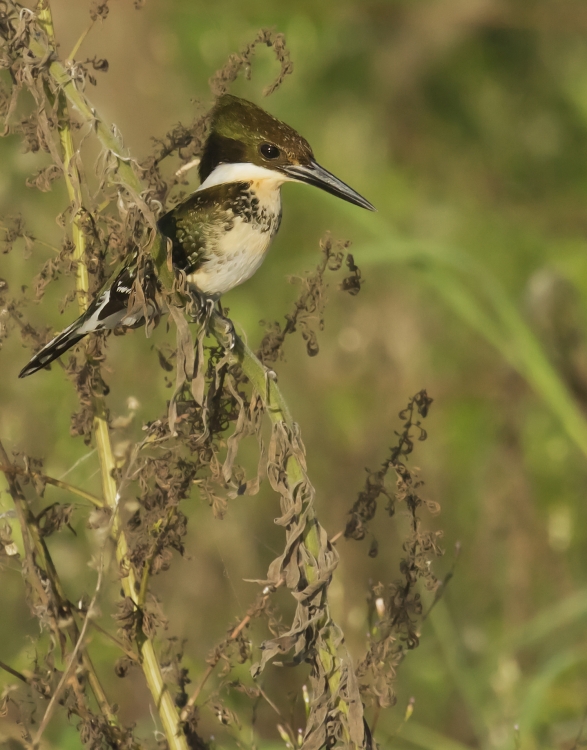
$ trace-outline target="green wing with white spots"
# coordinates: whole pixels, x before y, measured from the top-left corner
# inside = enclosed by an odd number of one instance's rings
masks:
[[[181,203],[162,217],[158,222],[158,227],[162,234],[172,240],[172,261],[174,266],[189,275],[198,270],[213,253],[216,245],[222,236],[232,229],[236,215],[246,214],[247,207],[245,204],[250,183],[240,182],[217,185],[194,193]]]

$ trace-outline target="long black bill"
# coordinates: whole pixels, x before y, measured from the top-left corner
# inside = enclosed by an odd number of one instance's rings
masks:
[[[342,199],[366,209],[376,211],[375,207],[368,201],[355,191],[339,179],[315,162],[311,162],[310,165],[288,165],[281,168],[288,176],[298,181],[315,186]]]

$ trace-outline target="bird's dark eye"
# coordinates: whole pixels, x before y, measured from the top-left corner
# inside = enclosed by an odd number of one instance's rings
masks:
[[[263,143],[260,147],[260,151],[264,158],[272,160],[278,158],[280,155],[280,150],[275,146],[269,143]]]

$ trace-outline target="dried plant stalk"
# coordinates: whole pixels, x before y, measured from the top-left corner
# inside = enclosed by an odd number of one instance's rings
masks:
[[[273,656],[294,650],[294,661],[308,660],[312,666],[313,692],[303,746],[304,750],[319,750],[325,743],[342,742],[349,748],[363,748],[366,744],[362,705],[350,657],[343,642],[342,633],[330,616],[327,593],[332,574],[338,563],[338,556],[317,519],[313,502],[314,492],[306,473],[304,450],[298,427],[293,420],[286,402],[271,374],[242,340],[237,339],[233,357],[264,401],[266,411],[274,425],[268,472],[272,486],[282,497],[283,517],[277,522],[287,527],[285,552],[271,564],[268,583],[275,586],[284,578],[298,602],[294,623],[286,634],[264,644],[261,663],[253,667],[253,673],[258,674]],[[212,319],[213,331],[221,341],[223,332],[222,322],[216,317]]]

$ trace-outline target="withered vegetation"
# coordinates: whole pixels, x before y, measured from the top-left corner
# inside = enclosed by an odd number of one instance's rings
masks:
[[[291,312],[285,316],[285,323],[283,327],[277,322],[266,324],[266,333],[260,344],[257,355],[264,365],[269,365],[274,363],[283,357],[283,346],[286,336],[299,330],[305,343],[308,355],[312,357],[320,353],[316,330],[321,331],[324,327],[324,312],[327,300],[325,295],[326,287],[324,276],[326,271],[340,271],[344,261],[349,272],[338,287],[354,296],[361,290],[361,274],[359,268],[355,265],[353,256],[349,253],[344,255],[351,243],[347,241],[339,241],[335,243],[328,233],[320,242],[322,257],[314,272],[302,277],[293,277],[290,281],[301,286],[300,292]]]
[[[418,477],[417,469],[409,468],[406,461],[414,449],[414,440],[424,441],[427,435],[418,418],[426,418],[432,400],[423,389],[410,399],[406,408],[398,415],[404,423],[402,431],[397,433],[397,442],[377,473],[368,471],[364,487],[350,511],[344,534],[346,538],[361,540],[369,533],[369,523],[376,515],[378,500],[382,496],[387,499],[385,510],[391,518],[395,515],[398,504],[405,503],[408,520],[408,532],[402,546],[404,554],[400,566],[401,578],[388,584],[378,583],[372,586],[369,596],[370,624],[369,649],[356,668],[363,694],[374,700],[379,708],[385,708],[395,704],[394,682],[397,668],[407,651],[418,646],[423,612],[421,598],[417,586],[420,581],[429,591],[437,592],[441,585],[431,567],[431,559],[444,553],[438,544],[443,532],[423,530],[419,512],[422,507],[436,515],[440,509],[437,503],[421,497],[420,493],[423,483]],[[372,557],[378,556],[379,541],[373,534],[368,554]],[[396,475],[395,487],[391,488],[385,483],[390,470]]]
[[[115,465],[103,464],[104,498],[45,475],[40,459],[19,455],[9,456],[0,442],[0,463],[23,535],[23,555],[19,554],[7,516],[0,519],[0,564],[19,565],[23,575],[26,600],[40,627],[35,659],[23,673],[0,661],[0,667],[10,678],[0,697],[0,713],[19,725],[25,746],[36,747],[55,710],[60,709],[79,728],[81,743],[90,748],[207,748],[198,726],[204,711],[219,720],[228,742],[233,728],[252,723],[259,700],[268,703],[290,745],[312,750],[327,747],[376,747],[363,704],[373,700],[379,709],[393,705],[395,672],[406,650],[417,646],[422,613],[418,583],[434,590],[438,583],[429,565],[439,552],[439,533],[423,530],[418,511],[438,509],[421,498],[417,472],[406,465],[416,440],[426,438],[420,423],[432,402],[424,390],[414,396],[400,416],[404,426],[380,471],[372,472],[352,509],[344,535],[357,540],[366,537],[380,497],[386,497],[389,516],[404,503],[409,520],[398,581],[374,584],[368,596],[372,624],[363,657],[354,668],[341,630],[329,613],[329,587],[340,555],[316,517],[315,492],[306,472],[305,450],[298,425],[291,419],[270,368],[282,358],[287,336],[300,330],[310,357],[319,353],[318,333],[324,326],[327,272],[343,272],[338,288],[355,296],[361,289],[362,277],[346,242],[336,242],[328,235],[320,242],[321,256],[314,272],[294,280],[301,292],[284,324],[268,323],[257,357],[239,341],[232,353],[200,327],[193,336],[183,311],[170,305],[170,318],[177,327],[177,347],[152,351],[173,393],[158,418],[144,425],[144,437]],[[84,141],[100,132],[97,112],[90,122],[67,105],[67,96],[85,97],[85,84],[97,82],[89,70],[107,72],[107,61],[96,59],[68,63],[70,89],[60,80],[48,5],[41,2],[36,14],[10,0],[0,1],[0,110],[5,136],[19,135],[25,148],[51,161],[26,182],[42,192],[65,176],[74,197],[58,219],[63,232],[62,244],[31,278],[30,289],[13,288],[10,280],[0,279],[0,342],[14,334],[35,351],[51,337],[47,329],[36,330],[27,319],[27,306],[59,278],[89,273],[89,291],[81,284],[63,300],[62,309],[76,298],[83,304],[97,292],[121,258],[136,252],[147,258],[158,213],[181,197],[181,168],[198,157],[206,134],[207,112],[200,113],[190,125],[176,124],[163,138],[155,139],[153,153],[140,163],[103,148],[96,175],[86,173],[82,159]],[[184,555],[189,515],[184,501],[195,492],[207,500],[214,516],[221,520],[235,497],[256,494],[265,477],[279,498],[285,541],[244,619],[231,624],[210,651],[202,677],[193,679],[182,661],[187,644],[166,636],[167,619],[150,585],[152,578],[169,570],[176,555]],[[122,591],[113,623],[93,606],[101,585],[73,605],[62,583],[45,541],[53,534],[72,534],[72,516],[86,512],[88,532],[105,541],[100,559],[94,561],[100,582],[109,549]],[[80,402],[71,419],[71,436],[102,445],[102,459],[111,449],[100,428],[113,425],[108,411],[107,334],[99,334],[77,347],[61,365]],[[89,628],[116,645],[121,655],[111,667],[121,679],[132,669],[142,669],[165,733],[165,741],[141,736],[119,720],[114,696],[106,696],[83,634]],[[265,668],[276,663],[305,667],[308,676],[307,721],[301,735],[276,705],[288,697],[267,695],[258,678]],[[283,35],[264,30],[210,79],[212,94],[223,94],[241,72],[250,77],[252,55],[259,44],[272,48],[281,70],[265,93],[272,93],[293,69]],[[21,217],[5,217],[1,250],[8,254],[17,243],[32,260],[43,241],[28,232]],[[71,502],[46,504],[43,493],[48,482],[93,504],[94,508]],[[257,469],[249,475],[239,461],[240,447],[247,438],[257,443]],[[273,595],[280,588],[289,589],[296,605],[293,620],[286,624]],[[89,8],[92,21],[108,17],[108,2],[93,0]],[[251,711],[235,711],[235,693],[248,697]],[[120,498],[136,498],[135,509],[125,515],[120,508]],[[260,643],[249,625],[263,621],[266,638]],[[77,148],[69,158],[61,145],[73,133]],[[236,666],[249,664],[250,678],[236,677]],[[115,481],[116,497],[108,502],[107,483]],[[214,677],[214,686],[204,694],[203,687]]]

